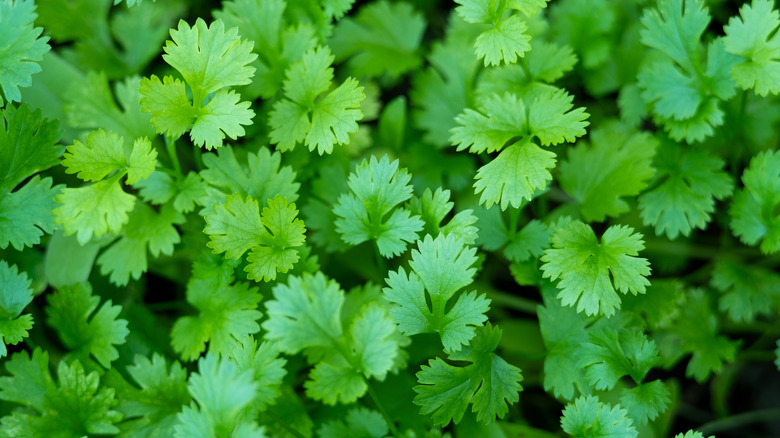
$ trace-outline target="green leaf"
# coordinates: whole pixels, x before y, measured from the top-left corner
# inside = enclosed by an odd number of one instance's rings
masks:
[[[121,420],[122,415],[114,409],[116,402],[113,388],[100,387],[98,372],[86,373],[82,364],[77,360],[69,364],[65,361],[60,361],[57,367],[58,383],[54,382],[49,370],[49,355],[36,347],[31,358],[26,351],[15,354],[4,364],[11,376],[0,377],[0,399],[20,404],[27,407],[2,418],[3,431],[11,436],[21,436],[63,438],[70,438],[75,436],[116,434],[120,431],[114,424]]]
[[[213,212],[206,215],[206,227],[203,231],[210,236],[209,246],[217,253],[226,252],[227,257],[237,259],[242,257],[245,252],[251,250],[247,258],[249,264],[244,268],[250,279],[268,281],[275,279],[277,272],[283,273],[289,271],[299,259],[298,249],[305,241],[305,228],[303,222],[297,218],[297,210],[295,204],[288,203],[286,199],[278,195],[268,201],[268,206],[264,207],[261,216],[257,201],[248,196],[245,200],[238,196],[228,195],[225,204],[214,205]]]
[[[223,22],[218,20],[209,25],[199,17],[191,28],[185,21],[180,20],[177,29],[170,30],[171,38],[165,45],[163,59],[180,73],[195,95],[202,97],[225,87],[249,84],[256,69],[248,65],[258,56],[252,53],[253,42],[238,39],[238,28],[231,28],[226,31]],[[203,103],[195,97],[195,103],[198,108]]]
[[[464,367],[452,366],[440,358],[433,359],[417,373],[419,385],[413,388],[417,395],[413,402],[421,407],[421,414],[431,414],[435,425],[445,426],[451,422],[459,423],[470,402],[479,422],[491,423],[497,418],[503,418],[508,411],[508,405],[519,401],[520,382],[522,378],[520,370],[493,353],[497,346],[501,337],[501,329],[489,325],[480,327],[469,345],[449,356],[450,360],[472,362]]]
[[[0,358],[7,356],[7,345],[16,345],[28,336],[28,331],[33,327],[33,316],[28,313],[21,315],[24,308],[32,302],[33,296],[29,280],[25,272],[19,273],[16,265],[9,266],[6,261],[0,259]]]
[[[32,83],[32,75],[41,71],[40,62],[44,54],[50,50],[48,43],[49,37],[39,37],[44,29],[34,26],[33,22],[37,16],[35,2],[30,0],[18,0],[0,2],[0,29],[3,29],[3,34],[0,40],[0,87],[7,102],[19,102],[21,98],[19,87],[29,87]],[[0,94],[0,108],[5,104]]]
[[[653,380],[655,381],[640,384],[632,388],[627,388],[623,389],[620,399],[621,406],[625,408],[632,419],[639,425],[645,425],[649,421],[655,420],[659,415],[667,410],[670,402],[670,392],[666,385],[660,380]]]
[[[73,145],[69,146],[62,163],[66,168],[66,173],[76,173],[77,177],[85,181],[100,181],[113,172],[117,171],[127,175],[127,184],[134,184],[143,179],[147,178],[153,172],[156,165],[157,152],[151,148],[151,143],[147,138],[136,139],[131,149],[126,153],[123,138],[112,132],[106,132],[102,130],[94,131],[87,136],[85,144],[75,140]]]
[[[255,113],[250,108],[250,102],[239,102],[240,96],[234,91],[219,90],[207,104],[196,111],[195,120],[192,126],[190,135],[193,142],[196,146],[205,146],[208,150],[220,146],[226,135],[234,140],[245,135],[243,125],[251,125]]]
[[[231,436],[240,437],[254,437],[261,438],[265,436],[263,432],[251,418],[247,418],[243,413],[253,400],[258,386],[249,370],[242,371],[232,362],[226,359],[219,359],[214,355],[209,354],[198,361],[198,372],[191,376],[187,386],[195,402],[185,407],[177,416],[177,421],[174,427],[174,437],[180,438],[216,436],[219,431],[231,431]]]
[[[599,401],[598,397],[592,396],[580,397],[565,407],[561,420],[561,426],[565,432],[576,438],[636,438],[638,434],[627,411],[619,405],[612,406]]]
[[[408,3],[391,3],[387,1],[378,1],[361,8],[354,18],[347,17],[339,21],[328,44],[333,50],[336,62],[348,61],[346,65],[350,73],[358,77],[376,77],[384,75],[395,78],[420,66],[421,60],[419,47],[424,33],[426,24],[423,16]]]
[[[287,284],[277,284],[273,290],[274,300],[266,302],[268,318],[262,325],[266,332],[267,339],[276,341],[280,350],[292,355],[308,347],[331,347],[333,339],[337,339],[343,334],[339,313],[344,301],[344,294],[337,283],[318,272],[315,276],[306,274],[302,277],[290,276]]]
[[[600,314],[611,317],[620,306],[620,299],[615,290],[625,293],[644,293],[649,282],[645,277],[651,273],[647,259],[635,257],[644,247],[641,233],[633,233],[632,227],[616,225],[609,227],[599,243],[591,227],[579,221],[573,221],[566,226],[556,229],[551,238],[553,248],[546,250],[542,258],[544,277],[552,280],[561,279],[558,284],[559,291],[558,296],[564,305],[573,306],[577,303],[577,311],[591,315]]]
[[[780,275],[772,271],[759,266],[751,266],[727,259],[718,259],[713,269],[711,284],[714,288],[723,293],[719,301],[719,309],[728,315],[731,321],[752,323],[758,316],[771,314],[775,301],[780,293]]]
[[[130,277],[137,279],[147,270],[147,249],[155,258],[162,254],[170,256],[173,252],[174,246],[180,242],[180,235],[174,225],[181,225],[184,221],[184,216],[170,206],[163,206],[158,213],[145,204],[139,202],[130,214],[128,222],[123,231],[123,236],[111,245],[98,257],[97,262],[101,267],[101,273],[105,275],[110,274],[110,279],[112,283],[122,286],[128,284]]]
[[[126,368],[136,387],[125,382],[121,385],[112,385],[117,388],[118,409],[125,417],[121,427],[124,434],[151,438],[169,436],[173,436],[177,413],[192,399],[187,388],[187,373],[177,361],[173,361],[168,365],[164,357],[155,353],[150,359],[139,355],[135,357],[134,364]]]
[[[731,68],[731,73],[733,78],[742,89],[754,89],[758,95],[763,96],[780,93],[780,36],[776,33],[780,23],[780,13],[774,8],[772,0],[753,0],[751,4],[745,3],[740,9],[740,17],[732,16],[724,29],[726,35],[723,40],[726,51],[742,57],[741,62]]]
[[[373,156],[368,160],[363,160],[349,177],[348,184],[352,193],[342,194],[333,210],[338,218],[335,225],[343,240],[352,245],[357,245],[368,240],[375,240],[381,255],[388,258],[398,255],[406,250],[407,242],[415,241],[424,224],[418,215],[411,216],[408,210],[396,206],[412,197],[412,187],[409,183],[411,178],[406,169],[398,169],[399,164],[398,160],[390,162],[388,156],[383,156],[379,161]]]
[[[234,348],[235,341],[259,331],[260,327],[257,321],[262,315],[256,308],[261,299],[257,288],[253,288],[244,282],[234,282],[233,268],[226,265],[209,265],[211,270],[202,269],[203,265],[196,263],[193,268],[193,276],[187,284],[187,301],[199,311],[197,315],[180,317],[171,329],[172,347],[184,360],[194,360],[205,350],[208,342],[208,351],[215,354],[226,355]]]
[[[267,147],[261,147],[257,153],[249,153],[246,157],[246,163],[238,161],[232,148],[221,148],[217,154],[203,154],[203,162],[206,167],[199,175],[209,184],[222,190],[225,194],[230,195],[237,193],[244,197],[250,196],[263,205],[278,194],[292,202],[297,201],[300,183],[295,180],[296,172],[289,166],[281,166],[281,153],[277,152],[271,153]]]
[[[734,233],[744,244],[755,245],[761,240],[760,250],[765,254],[770,254],[780,251],[780,214],[776,214],[777,206],[780,202],[780,152],[766,151],[755,156],[751,159],[749,167],[742,174],[743,189],[736,192],[729,211],[731,218],[731,228]]]
[[[484,314],[489,308],[490,300],[473,291],[461,294],[449,310],[445,310],[456,292],[472,283],[476,270],[471,267],[476,261],[476,249],[465,246],[456,236],[440,234],[435,240],[428,234],[424,240],[418,241],[418,249],[412,251],[410,265],[413,271],[407,276],[406,271],[402,268],[390,273],[386,281],[388,286],[384,290],[384,296],[390,302],[397,305],[389,310],[401,332],[407,336],[422,333],[439,333],[445,351],[452,352],[457,351],[475,335],[475,327],[479,327],[487,319]],[[427,302],[426,290],[430,298],[431,308]]]
[[[680,234],[687,237],[695,227],[703,230],[715,210],[715,200],[728,196],[733,191],[733,184],[728,174],[723,171],[724,161],[713,155],[699,149],[685,148],[674,142],[666,140],[660,142],[660,146],[654,160],[659,185],[639,196],[639,205],[644,225],[654,225],[657,236],[664,232],[668,238],[674,239]]]
[[[583,368],[589,381],[597,390],[608,390],[613,388],[622,376],[630,376],[636,384],[641,384],[650,369],[658,362],[658,351],[653,341],[647,339],[640,329],[635,327],[616,331],[607,329],[593,330],[589,331],[589,342],[582,344],[577,354],[577,365]]]
[[[177,139],[189,129],[195,117],[196,111],[187,97],[185,83],[170,76],[165,76],[162,81],[154,74],[149,78],[142,78],[139,90],[142,96],[140,100],[141,109],[151,115],[151,121],[158,132]]]
[[[111,178],[91,185],[75,188],[64,188],[55,199],[61,206],[53,210],[55,224],[61,224],[66,235],[76,234],[80,244],[84,244],[93,238],[98,238],[108,233],[118,233],[129,220],[128,214],[133,208],[135,204],[135,196],[125,193],[122,188],[117,178]]]
[[[129,333],[126,320],[117,318],[122,309],[120,305],[112,305],[111,299],[107,301],[98,309],[100,298],[92,294],[92,287],[87,283],[80,283],[62,288],[55,293],[48,296],[48,304],[46,311],[48,324],[56,330],[63,343],[75,356],[84,362],[91,354],[104,368],[110,368],[112,362],[118,358],[119,354],[115,346],[124,344]]]
[[[255,380],[258,384],[257,391],[253,401],[253,407],[259,411],[263,411],[279,397],[281,393],[282,380],[286,373],[285,367],[287,360],[278,357],[280,350],[272,343],[264,342],[258,346],[254,338],[247,336],[237,340],[237,345],[229,353],[230,357],[236,362],[241,370],[252,370]]]
[[[691,430],[688,431],[683,434],[683,433],[676,434],[674,438],[705,438],[705,436],[701,433],[697,431]]]
[[[502,61],[508,64],[516,62],[518,57],[523,57],[524,54],[531,49],[530,38],[526,33],[528,29],[524,21],[517,15],[513,15],[498,22],[491,28],[485,31],[478,36],[475,44],[476,53],[479,58],[484,58],[484,66],[499,65]]]
[[[475,177],[476,181],[474,185],[475,193],[481,193],[480,202],[488,208],[497,203],[503,211],[508,207],[519,208],[522,203],[531,199],[536,190],[544,190],[553,177],[548,170],[555,167],[556,155],[541,148],[533,142],[515,143],[505,149],[493,160],[479,169]]]
[[[286,99],[278,100],[269,116],[270,140],[283,151],[293,149],[297,143],[302,142],[312,151],[317,150],[320,155],[332,152],[334,144],[346,144],[349,140],[349,135],[358,131],[357,121],[364,117],[358,105],[365,99],[363,89],[354,78],[348,78],[334,90],[329,91],[333,78],[333,70],[330,66],[335,59],[327,47],[319,46],[306,52],[301,60],[292,64],[287,70],[283,88]]]
[[[589,221],[604,221],[605,217],[616,217],[629,211],[629,205],[624,198],[637,196],[647,185],[654,172],[651,162],[659,142],[647,133],[636,132],[628,126],[613,122],[591,132],[592,147],[582,142],[575,148],[569,149],[568,160],[561,163],[560,170],[560,186],[580,204],[580,210],[584,218]]]
[[[434,192],[427,188],[421,197],[412,197],[409,202],[408,209],[412,215],[418,215],[425,223],[422,233],[437,236],[440,232],[446,234],[452,233],[469,245],[473,245],[477,238],[479,229],[475,225],[477,218],[471,209],[464,210],[454,215],[446,226],[441,224],[447,215],[452,211],[454,204],[450,199],[450,191],[439,188]]]
[[[33,111],[26,105],[21,105],[18,109],[11,104],[0,111],[0,248],[5,249],[10,245],[19,250],[39,243],[44,232],[51,233],[55,229],[51,211],[56,205],[53,198],[59,191],[61,186],[52,186],[52,179],[33,175],[58,164],[64,148],[56,144],[59,139],[57,122],[42,119],[40,110]],[[25,185],[21,184],[33,176]]]
[[[387,436],[389,432],[387,424],[385,420],[380,413],[363,407],[359,407],[350,410],[346,416],[346,422],[338,420],[333,420],[322,424],[317,432],[317,436],[321,438],[382,438]]]

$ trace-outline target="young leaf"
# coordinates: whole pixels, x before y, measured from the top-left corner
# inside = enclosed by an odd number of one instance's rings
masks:
[[[327,47],[319,46],[306,52],[301,61],[292,64],[287,70],[284,85],[284,94],[286,98],[277,102],[270,114],[269,122],[271,142],[275,144],[283,151],[292,150],[296,144],[302,142],[312,151],[317,150],[320,155],[332,152],[334,143],[343,144],[348,143],[349,135],[358,131],[357,121],[364,117],[358,105],[366,98],[362,89],[354,78],[349,78],[334,90],[330,91],[333,78],[333,70],[330,66],[335,59]]]
[[[337,420],[330,421],[324,424],[318,429],[317,436],[324,438],[382,438],[387,436],[389,432],[387,424],[385,420],[379,412],[373,411],[363,407],[351,409],[346,416],[346,422]]]
[[[11,104],[0,111],[0,248],[5,249],[10,245],[19,250],[39,243],[44,232],[51,233],[54,229],[53,217],[51,212],[57,205],[54,198],[62,186],[52,186],[52,178],[42,178],[38,175],[28,179],[36,173],[57,165],[64,148],[56,144],[59,139],[57,122],[42,119],[40,110],[33,111],[26,105],[21,105],[18,109]]]
[[[85,362],[90,355],[105,368],[111,368],[111,362],[118,358],[119,354],[115,346],[124,344],[129,333],[126,320],[117,318],[122,309],[120,305],[112,305],[111,299],[107,301],[98,309],[100,298],[92,294],[92,288],[89,283],[80,283],[64,287],[48,296],[48,305],[46,309],[48,324],[56,330],[64,345],[71,350],[73,355]]]
[[[599,401],[598,397],[592,396],[580,397],[573,402],[567,405],[562,414],[561,425],[565,432],[576,438],[606,438],[610,437],[631,438],[636,438],[638,434],[627,411],[619,405],[612,406]]]
[[[780,214],[776,213],[777,207],[780,202],[780,152],[765,151],[753,157],[749,166],[742,175],[743,189],[736,192],[729,211],[731,218],[731,228],[734,233],[744,244],[755,245],[761,240],[760,248],[762,253],[771,254],[780,251]]]
[[[563,189],[579,202],[582,215],[588,221],[603,221],[607,216],[616,217],[628,211],[630,207],[623,197],[633,197],[640,193],[647,185],[654,172],[651,162],[658,144],[654,137],[646,133],[635,132],[627,126],[617,123],[611,123],[591,132],[592,148],[582,142],[575,148],[569,149],[569,158],[560,165],[560,182]]]
[[[135,196],[124,192],[118,179],[114,177],[94,184],[77,188],[66,188],[54,199],[62,205],[53,210],[55,223],[62,225],[66,235],[76,234],[78,240],[80,244],[88,243],[93,237],[97,238],[109,233],[118,233],[129,219],[128,213],[133,210],[135,203]]]
[[[339,21],[329,42],[335,56],[335,61],[340,63],[347,60],[347,67],[350,73],[358,77],[375,77],[385,75],[395,78],[406,72],[417,68],[421,63],[419,48],[425,29],[425,19],[408,3],[392,3],[385,1],[378,1],[361,8],[354,18],[347,17]]]
[[[143,356],[137,355],[133,365],[127,367],[127,371],[137,387],[123,381],[122,385],[112,384],[117,390],[118,409],[125,417],[121,426],[123,433],[147,437],[154,437],[173,436],[177,413],[181,411],[183,406],[190,402],[191,398],[187,388],[187,373],[177,361],[173,361],[168,365],[164,357],[155,353],[150,359]]]
[[[417,395],[413,402],[421,407],[421,414],[431,414],[436,425],[445,426],[451,422],[459,423],[470,402],[479,422],[490,423],[505,416],[508,411],[508,405],[518,401],[522,378],[520,370],[493,353],[497,347],[501,337],[501,330],[497,327],[493,328],[489,323],[478,328],[476,335],[468,346],[449,355],[450,360],[472,362],[464,367],[454,367],[440,358],[433,359],[416,374],[420,385],[413,387]]]
[[[655,226],[656,235],[665,234],[669,239],[674,239],[680,234],[687,237],[694,228],[704,228],[715,210],[715,200],[728,196],[733,191],[733,184],[730,177],[723,169],[725,163],[716,156],[699,149],[685,148],[678,144],[668,140],[662,140],[654,161],[659,185],[639,196],[639,205],[644,224]]]
[[[248,153],[246,159],[246,164],[239,162],[231,148],[221,148],[216,155],[212,153],[203,155],[203,162],[206,168],[200,172],[200,176],[209,184],[222,190],[223,194],[230,195],[237,193],[243,197],[250,196],[263,205],[279,194],[290,202],[295,202],[298,198],[298,190],[301,184],[296,181],[296,173],[290,166],[281,166],[281,153],[277,152],[272,153],[268,148],[262,147],[255,153]]]
[[[742,89],[754,89],[758,95],[763,96],[780,93],[780,37],[777,32],[780,22],[780,13],[774,8],[772,0],[754,0],[749,4],[745,2],[740,9],[740,16],[731,17],[724,31],[726,36],[722,39],[727,52],[740,56],[743,60],[731,68],[731,73],[733,78]]]
[[[559,291],[558,296],[564,305],[574,306],[576,302],[578,312],[584,311],[588,315],[602,314],[611,317],[620,306],[620,299],[615,289],[623,293],[644,293],[649,282],[645,277],[651,273],[647,259],[635,257],[644,247],[641,233],[633,233],[632,227],[615,225],[608,228],[599,243],[591,227],[579,221],[573,221],[565,227],[558,228],[551,237],[553,248],[547,249],[542,257],[544,277],[552,280],[561,279],[558,284]]]
[[[43,57],[50,49],[48,42],[50,37],[40,37],[43,29],[39,27],[34,27],[33,21],[37,18],[35,1],[30,0],[7,0],[0,3],[0,29],[3,29],[3,34],[0,38],[0,87],[7,102],[18,102],[22,99],[19,87],[29,87],[32,83],[32,75],[41,71],[39,64]],[[0,95],[0,108],[4,105],[3,95]]]
[[[370,160],[364,160],[357,167],[354,173],[350,174],[348,184],[352,193],[342,194],[333,210],[339,218],[336,222],[336,228],[344,241],[352,245],[356,245],[374,239],[381,255],[388,258],[401,254],[406,248],[407,242],[415,241],[423,227],[423,221],[416,215],[412,216],[408,210],[395,207],[412,197],[412,188],[409,184],[411,177],[405,169],[398,169],[399,163],[397,159],[391,163],[386,155],[379,160],[373,155]]]
[[[577,354],[577,365],[586,370],[586,375],[597,390],[611,390],[622,376],[629,376],[639,385],[658,360],[658,352],[653,341],[648,339],[637,327],[632,329],[623,329],[618,332],[605,329],[589,331],[590,341],[583,344]]]
[[[251,370],[242,371],[231,361],[209,354],[198,361],[198,372],[190,377],[187,387],[195,402],[185,407],[177,416],[177,421],[174,427],[174,438],[180,438],[216,436],[218,431],[230,430],[233,437],[263,437],[262,431],[253,420],[242,414],[251,403],[256,394],[257,384],[253,379]]]
[[[425,224],[422,233],[436,236],[440,233],[448,234],[452,233],[469,245],[473,245],[477,238],[478,228],[474,225],[477,220],[471,209],[464,210],[454,215],[446,225],[442,226],[441,223],[452,210],[454,203],[450,201],[450,191],[438,187],[434,193],[429,188],[424,191],[422,197],[415,196],[410,199],[408,208],[412,215],[419,215]]]
[[[269,200],[261,215],[257,201],[248,196],[245,200],[237,195],[228,195],[225,204],[214,204],[213,211],[205,216],[206,222],[204,232],[210,236],[209,246],[217,253],[225,252],[227,257],[237,259],[242,257],[245,252],[251,250],[247,258],[249,263],[245,268],[249,279],[268,281],[275,279],[277,272],[284,273],[290,270],[299,259],[298,249],[305,241],[305,228],[303,222],[297,218],[297,210],[295,204],[288,203],[286,199],[278,195]]]
[[[206,348],[208,342],[209,353],[227,355],[235,345],[235,340],[260,331],[257,321],[262,315],[256,308],[261,299],[258,290],[243,282],[235,282],[231,266],[223,265],[205,265],[212,267],[213,271],[202,270],[203,263],[196,263],[193,268],[193,276],[187,284],[187,301],[198,310],[198,315],[180,317],[171,329],[172,345],[174,350],[186,360],[192,360],[198,357]]]
[[[58,362],[56,384],[49,370],[49,355],[36,347],[31,358],[26,351],[15,354],[4,364],[11,376],[0,377],[0,399],[26,406],[27,409],[16,410],[11,414],[2,418],[3,431],[10,436],[19,436],[65,438],[88,435],[114,435],[121,431],[114,425],[122,419],[122,414],[115,410],[116,402],[113,389],[100,386],[100,381],[97,371],[86,373],[82,364],[77,359],[70,364],[63,360]]]
[[[28,336],[28,331],[33,327],[33,317],[30,313],[20,314],[33,298],[32,291],[30,287],[30,281],[25,272],[19,273],[16,265],[9,266],[6,261],[0,259],[0,358],[7,356],[7,345],[15,345]]]
[[[418,241],[418,249],[412,251],[410,265],[413,271],[408,276],[403,268],[389,274],[384,294],[386,299],[398,306],[391,308],[390,312],[402,333],[408,336],[421,333],[439,333],[445,351],[453,353],[469,342],[475,333],[475,327],[479,327],[487,319],[484,314],[489,308],[490,300],[474,291],[461,294],[450,309],[446,310],[449,301],[457,291],[469,285],[473,280],[475,269],[471,267],[476,261],[476,250],[465,246],[456,236],[440,234],[435,240],[428,234],[423,241]],[[432,308],[428,305],[425,291],[428,292]]]

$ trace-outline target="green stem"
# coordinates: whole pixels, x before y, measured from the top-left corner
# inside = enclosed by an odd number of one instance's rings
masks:
[[[767,409],[743,413],[710,422],[698,427],[697,430],[705,436],[739,428],[748,424],[757,423],[765,421],[772,421],[780,417],[780,409]]]
[[[367,386],[369,394],[380,413],[384,418],[390,430],[391,435],[394,437],[398,437],[398,431],[394,423],[388,414],[383,405],[380,401],[378,397],[370,383],[366,380],[365,382]]]
[[[510,241],[514,237],[517,232],[517,227],[519,219],[520,209],[518,208],[510,208],[509,213],[509,229],[508,227]]]
[[[375,239],[374,244],[374,249],[377,266],[378,274],[379,272],[380,283],[383,282],[387,275],[388,269],[385,260],[380,251],[378,245],[377,241]]]
[[[494,290],[492,290],[487,292],[488,297],[496,304],[522,312],[536,315],[537,309],[540,303],[530,299],[523,298],[510,294]]]
[[[176,150],[176,140],[166,135],[165,137],[166,149],[174,169],[178,173],[176,174],[182,175],[181,167]]]
[[[267,409],[264,413],[270,417],[281,426],[289,433],[296,438],[305,438],[303,435],[278,416],[271,411]]]

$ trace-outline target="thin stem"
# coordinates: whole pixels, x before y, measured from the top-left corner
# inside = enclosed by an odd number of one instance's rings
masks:
[[[514,237],[517,232],[517,227],[519,218],[520,208],[510,208],[509,215],[509,230],[508,228],[510,239],[514,238]]]
[[[271,411],[267,409],[264,413],[270,417],[286,430],[286,431],[292,435],[296,438],[305,438],[303,435],[278,416]]]
[[[176,140],[166,135],[165,140],[167,152],[172,163],[173,167],[177,174],[182,175],[181,167],[176,150]]]
[[[748,424],[766,421],[774,421],[780,417],[780,409],[767,409],[763,410],[753,411],[735,415],[706,423],[696,429],[705,436],[738,428]]]
[[[533,300],[520,297],[495,290],[491,290],[486,293],[494,303],[522,312],[536,315],[537,308],[540,303]]]
[[[369,381],[366,380],[365,382],[367,386],[369,394],[378,410],[384,418],[390,430],[391,435],[394,437],[398,437],[398,431],[394,423],[383,406]]]
[[[380,251],[378,245],[377,241],[374,241],[374,249],[377,266],[378,273],[380,278],[380,283],[382,283],[387,275],[388,269],[385,260]]]

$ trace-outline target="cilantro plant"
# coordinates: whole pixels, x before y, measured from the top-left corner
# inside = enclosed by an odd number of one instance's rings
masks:
[[[573,437],[678,438],[780,436],[780,56],[780,7],[773,0],[125,0],[0,0],[0,437],[253,438]]]

